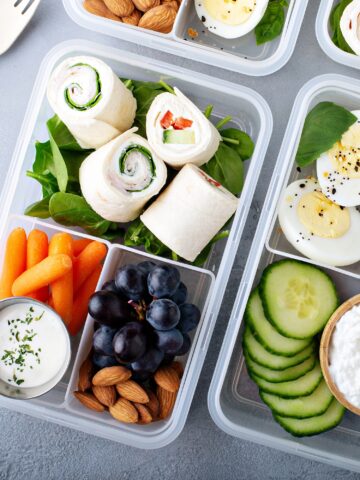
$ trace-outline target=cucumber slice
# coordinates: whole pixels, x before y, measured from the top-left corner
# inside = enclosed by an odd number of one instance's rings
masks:
[[[259,291],[266,316],[279,332],[288,337],[298,339],[305,339],[313,336],[323,329],[328,320],[339,304],[337,293],[333,282],[327,274],[315,266],[298,261],[286,259],[269,265],[264,272],[259,287]]]
[[[164,130],[163,135],[163,143],[168,144],[195,144],[195,132],[192,130],[173,130],[169,129],[171,130]]]
[[[334,398],[329,407],[323,414],[305,419],[298,419],[281,416],[274,414],[275,420],[287,431],[294,436],[300,437],[305,436],[309,436],[319,434],[336,427],[341,421],[345,412],[345,408]]]
[[[245,349],[244,352],[247,368],[251,373],[267,381],[274,383],[278,383],[288,381],[295,380],[306,374],[314,368],[316,360],[316,357],[314,353],[307,359],[303,362],[297,365],[280,371],[267,368],[260,365],[253,361],[249,356]]]
[[[252,360],[258,364],[273,370],[283,370],[301,363],[312,355],[315,349],[315,344],[314,342],[297,354],[292,357],[286,357],[275,355],[267,351],[255,338],[251,332],[250,328],[246,327],[243,338],[243,345],[249,356]]]
[[[274,383],[264,380],[250,372],[249,373],[251,377],[263,392],[275,394],[284,398],[293,398],[310,395],[320,383],[323,378],[321,369],[319,364],[317,361],[313,369],[301,377],[296,380],[278,383]]]
[[[327,386],[325,380],[322,380],[316,389],[310,395],[293,399],[285,399],[279,396],[260,391],[260,395],[265,404],[272,409],[273,413],[282,416],[301,419],[303,418],[307,418],[323,414],[328,408],[334,397],[333,396]]]
[[[265,349],[274,354],[286,356],[291,356],[295,355],[304,349],[311,343],[311,339],[300,340],[288,338],[279,333],[267,319],[264,312],[258,289],[255,289],[252,293],[249,299],[246,310],[245,315],[246,320],[257,340],[263,345]]]

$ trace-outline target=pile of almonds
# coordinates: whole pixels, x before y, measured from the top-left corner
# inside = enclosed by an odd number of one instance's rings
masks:
[[[125,23],[163,33],[169,33],[172,29],[181,1],[182,0],[84,0],[84,8],[89,12],[96,15]]]
[[[78,389],[73,395],[87,408],[97,412],[103,412],[107,409],[113,418],[121,422],[128,423],[146,424],[167,418],[172,412],[180,385],[180,380],[183,373],[183,368],[180,362],[174,361],[168,366],[160,367],[153,376],[154,384],[153,388],[143,386],[131,379],[132,373],[128,368],[121,366],[106,367],[94,373],[94,368],[89,357],[82,365],[79,372]]]

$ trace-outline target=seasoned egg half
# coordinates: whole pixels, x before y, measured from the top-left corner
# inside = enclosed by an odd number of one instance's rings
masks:
[[[340,24],[340,28],[343,35],[348,45],[349,45],[356,55],[360,55],[360,0],[353,0],[345,9],[341,17]]]
[[[322,155],[317,161],[317,175],[319,183],[324,194],[331,200],[339,205],[350,207],[360,205],[360,110],[352,112],[358,119],[342,137],[340,141],[335,144],[332,149]]]
[[[322,192],[317,181],[313,178],[294,181],[286,189],[280,201],[278,213],[279,222],[284,235],[294,248],[307,257],[319,263],[335,266],[345,266],[355,263],[360,260],[360,214],[354,207],[348,208],[340,206],[330,201]]]
[[[245,35],[255,28],[262,18],[266,10],[269,0],[194,0],[197,14],[205,26],[213,33],[219,36],[230,39],[240,37]]]

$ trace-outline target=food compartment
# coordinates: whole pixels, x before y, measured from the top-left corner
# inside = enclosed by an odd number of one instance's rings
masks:
[[[336,5],[340,3],[340,0],[321,0],[320,6],[318,12],[316,22],[316,33],[319,44],[325,53],[334,61],[360,70],[360,57],[358,56],[344,51],[334,44],[332,40],[333,32],[330,23],[330,19],[331,13]]]
[[[43,142],[48,140],[48,133],[46,129],[46,121],[54,115],[48,103],[46,96],[46,86],[48,77],[55,65],[59,63],[66,57],[87,54],[95,56],[105,61],[120,77],[146,81],[158,81],[162,79],[171,85],[176,86],[196,104],[203,111],[209,103],[214,104],[211,120],[214,125],[221,119],[229,115],[233,118],[226,126],[239,128],[248,134],[253,140],[255,144],[255,150],[251,161],[244,161],[244,173],[245,181],[240,201],[248,203],[245,208],[249,208],[248,195],[249,188],[253,188],[252,178],[260,169],[254,160],[263,149],[264,140],[269,138],[270,133],[269,129],[265,130],[265,114],[263,107],[253,95],[246,91],[235,93],[226,86],[218,90],[215,83],[211,85],[207,82],[189,80],[189,76],[182,72],[177,74],[164,68],[150,65],[146,69],[136,61],[126,62],[108,48],[106,56],[102,49],[88,48],[84,47],[59,56],[48,68],[38,87],[39,95],[41,99],[37,106],[37,110],[33,114],[33,120],[28,129],[27,136],[23,141],[21,159],[17,165],[15,175],[17,182],[12,181],[13,195],[6,199],[10,211],[16,214],[22,215],[27,206],[41,199],[41,187],[38,182],[25,175],[31,168],[35,158],[35,141]],[[218,271],[228,240],[224,239],[215,244],[205,266],[213,272]],[[68,226],[70,231],[85,233],[81,228]],[[41,220],[46,224],[57,225],[51,218]],[[25,190],[27,195],[22,195]],[[244,218],[239,219],[242,223]]]
[[[66,11],[75,22],[82,26],[98,32],[148,46],[171,54],[180,56],[248,75],[261,76],[270,74],[280,69],[289,59],[293,52],[307,5],[308,0],[288,0],[289,5],[285,13],[286,17],[282,34],[273,40],[262,45],[256,45],[254,29],[245,36],[233,39],[228,39],[212,34],[210,30],[205,28],[195,11],[194,0],[183,0],[178,11],[172,30],[169,34],[165,34],[110,20],[93,15],[84,9],[82,0],[63,0]]]
[[[200,321],[196,329],[189,333],[192,343],[190,350],[186,355],[175,358],[184,365],[184,372],[174,408],[170,417],[164,420],[156,421],[147,425],[128,425],[114,420],[108,412],[97,413],[86,408],[74,397],[73,392],[77,390],[79,368],[88,356],[92,348],[92,341],[94,330],[94,321],[89,314],[84,330],[72,372],[66,395],[66,409],[74,415],[86,418],[90,421],[108,426],[109,435],[115,440],[124,441],[124,435],[144,435],[144,442],[148,442],[155,435],[159,435],[172,428],[174,424],[178,419],[184,401],[189,401],[188,385],[191,380],[191,370],[193,370],[200,352],[203,337],[209,326],[209,315],[208,306],[213,289],[215,277],[211,272],[205,270],[171,261],[166,261],[154,256],[140,253],[130,248],[114,245],[110,249],[99,283],[99,287],[107,281],[113,279],[116,271],[119,267],[130,264],[137,264],[149,259],[157,265],[173,265],[179,270],[182,282],[187,286],[188,292],[187,302],[195,304],[199,309],[201,313]]]
[[[175,22],[174,29],[174,34],[175,38],[183,43],[190,43],[203,49],[220,51],[225,55],[231,55],[245,60],[248,62],[260,63],[269,59],[275,55],[282,44],[295,6],[296,0],[290,0],[289,5],[285,12],[286,18],[282,34],[271,41],[261,45],[256,45],[256,39],[254,29],[242,37],[231,39],[227,39],[214,34],[207,28],[203,24],[197,14],[194,3],[195,0],[187,0],[181,9]],[[197,36],[193,35],[194,30]]]
[[[19,215],[10,215],[3,226],[0,241],[2,247],[0,251],[0,265],[2,269],[6,243],[8,236],[13,229],[20,227],[24,229],[27,235],[33,230],[36,229],[40,230],[46,233],[50,241],[53,235],[60,232],[68,232],[75,240],[85,238],[94,239],[91,237],[86,235],[76,234],[63,228],[59,228],[55,226],[51,226],[35,219]],[[71,358],[68,369],[58,384],[47,393],[35,399],[25,401],[36,405],[44,405],[54,407],[60,407],[64,402],[66,390],[68,385],[78,349],[81,336],[81,333],[75,336],[70,335],[71,347]],[[108,246],[108,242],[102,242]]]
[[[333,463],[339,466],[353,467],[360,470],[357,451],[360,444],[360,418],[347,410],[341,423],[337,428],[313,437],[295,438],[282,429],[274,420],[270,410],[260,399],[257,386],[249,377],[244,360],[242,348],[242,338],[244,327],[243,321],[234,343],[234,347],[222,387],[218,390],[217,407],[221,413],[221,419],[227,427],[228,433],[246,438],[263,444],[320,460]],[[334,281],[340,297],[341,302],[358,293],[360,289],[360,281],[350,276],[324,268]],[[256,286],[266,266],[285,257],[273,254],[263,249],[254,282],[251,286],[251,290]]]
[[[350,110],[356,110],[360,108],[360,96],[355,89],[347,89],[342,86],[334,86],[321,89],[314,95],[309,100],[301,111],[301,115],[305,118],[309,111],[319,103],[325,101],[333,102],[342,106]],[[270,229],[266,241],[266,246],[270,252],[299,260],[306,261],[313,264],[318,264],[318,263],[304,256],[292,246],[283,233],[280,227],[278,217],[278,208],[276,208],[273,215]],[[303,120],[298,122],[297,128],[291,148],[288,152],[289,164],[285,174],[285,178],[281,190],[283,191],[288,185],[297,180],[309,177],[317,177],[316,172],[316,163],[304,168],[299,168],[295,161],[295,157],[303,125]],[[360,276],[360,261],[351,265],[339,267],[328,266],[324,264],[319,265],[326,267],[334,271],[347,274],[357,278]]]

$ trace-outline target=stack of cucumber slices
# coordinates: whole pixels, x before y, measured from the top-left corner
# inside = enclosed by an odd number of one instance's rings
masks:
[[[245,314],[246,325],[243,340],[243,351],[249,375],[259,388],[260,396],[266,405],[270,407],[276,421],[286,430],[294,436],[306,436],[319,434],[338,425],[344,415],[344,407],[332,396],[323,377],[318,358],[318,341],[317,334],[322,330],[339,303],[334,283],[328,275],[317,267],[293,260],[282,260],[268,266],[265,270],[258,286],[250,295]]]

